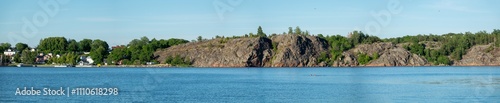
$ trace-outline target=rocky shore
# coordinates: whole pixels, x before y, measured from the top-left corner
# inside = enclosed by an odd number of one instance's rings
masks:
[[[331,47],[326,40],[315,36],[293,35],[278,35],[268,38],[264,37],[244,38],[232,38],[234,39],[220,38],[198,42],[194,42],[175,46],[165,49],[156,51],[154,54],[161,63],[164,63],[165,59],[170,56],[179,56],[187,58],[192,62],[191,66],[198,67],[323,67],[327,66],[340,67],[363,66],[434,66],[423,57],[412,53],[401,46],[403,44],[395,44],[388,42],[381,42],[369,44],[362,44],[355,47],[342,53],[342,57],[331,62],[319,61],[320,55],[323,53],[329,54]],[[500,65],[500,49],[494,49],[486,52],[485,49],[490,45],[478,45],[471,48],[466,55],[463,56],[463,59],[452,64],[454,66],[495,66]],[[358,63],[358,54],[364,54],[372,56],[376,54],[380,57],[363,64]]]

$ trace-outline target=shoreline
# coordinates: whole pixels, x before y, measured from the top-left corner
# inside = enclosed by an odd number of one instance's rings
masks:
[[[17,68],[366,68],[370,67],[375,68],[394,67],[500,67],[500,65],[477,65],[453,66],[356,66],[336,67],[190,67],[192,66],[184,67],[169,66],[157,65],[115,65],[101,66],[99,67],[95,65],[90,65],[83,67],[69,66],[71,67],[54,67],[59,65],[34,65],[36,66],[20,67]],[[14,65],[10,65],[8,66],[0,66],[0,68],[3,67],[18,67]]]

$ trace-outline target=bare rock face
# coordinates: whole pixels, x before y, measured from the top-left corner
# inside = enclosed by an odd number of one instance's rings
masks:
[[[273,42],[277,45],[277,49],[278,50],[274,51],[275,57],[273,57],[272,62],[266,66],[273,67],[307,67],[322,66],[326,66],[326,63],[318,63],[317,61],[319,56],[322,52],[327,53],[329,49],[326,40],[313,36],[288,35],[280,35],[272,37]]]
[[[216,39],[207,41],[190,43],[185,44],[171,47],[166,49],[155,52],[155,56],[158,56],[158,61],[164,63],[166,57],[171,56],[179,56],[189,58],[192,62],[192,66],[199,67],[259,67],[264,66],[264,63],[270,60],[272,56],[272,50],[271,40],[267,38],[248,38],[226,39],[220,39]]]
[[[311,36],[287,35],[280,35],[272,37],[272,40],[264,37],[256,38],[219,39],[216,39],[207,41],[190,43],[175,46],[155,52],[155,56],[158,56],[157,60],[164,63],[166,57],[171,56],[180,56],[192,60],[192,66],[199,67],[303,67],[326,66],[326,63],[317,63],[318,56],[323,52],[328,52],[328,45],[325,40],[317,37]],[[273,48],[273,41],[274,43],[276,48]]]
[[[490,48],[489,50],[490,45],[477,45],[475,46],[474,46],[468,50],[467,54],[462,57],[462,60],[457,61],[454,65],[459,66],[499,66],[500,64],[500,48]]]
[[[396,48],[396,45],[393,44],[389,42],[384,42],[380,43],[366,44],[363,44],[359,45],[352,49],[348,51],[354,53],[362,53],[370,55],[373,55],[375,53],[379,53],[379,54],[390,49],[392,49]]]
[[[427,59],[422,58],[415,54],[413,54],[410,52],[402,48],[395,48],[384,51],[382,54],[379,58],[370,62],[367,66],[422,66],[429,65],[426,60]]]
[[[346,52],[342,53],[342,55],[343,57],[338,60],[335,60],[332,65],[332,67],[349,67],[358,66],[359,64],[357,60],[357,56],[354,53],[350,52]]]
[[[352,49],[343,53],[343,58],[340,59],[335,61],[332,66],[338,67],[359,66],[359,64],[357,61],[357,55],[361,53],[366,54],[372,56],[375,54],[377,54],[381,56],[377,59],[371,61],[367,64],[364,66],[420,66],[429,65],[427,61],[423,58],[415,54],[413,54],[407,50],[400,47],[391,43],[374,43],[372,44],[363,44],[359,45]]]

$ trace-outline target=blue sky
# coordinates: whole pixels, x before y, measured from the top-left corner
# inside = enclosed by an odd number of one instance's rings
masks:
[[[26,42],[32,47],[37,45],[41,38],[61,36],[79,41],[84,38],[105,40],[111,45],[118,45],[127,44],[130,40],[144,36],[160,39],[177,38],[192,40],[200,35],[206,38],[210,38],[216,35],[226,36],[241,35],[252,32],[256,32],[258,26],[262,26],[266,34],[281,33],[291,27],[300,26],[302,30],[307,30],[314,34],[332,35],[336,34],[345,35],[354,30],[360,30],[383,38],[422,34],[440,34],[452,32],[464,32],[468,31],[475,32],[482,30],[491,31],[495,29],[500,29],[500,11],[499,0],[313,0],[188,0],[64,0],[58,2],[51,0],[0,0],[0,42],[9,42],[13,45],[18,42]],[[54,15],[49,15],[43,8],[43,2],[51,2],[59,7]],[[31,23],[38,32],[32,32],[26,28],[26,23],[23,19]],[[226,7],[218,10],[228,10],[224,12],[217,12],[217,7]],[[50,10],[55,10],[54,6],[50,6]],[[377,14],[388,14],[382,16]]]

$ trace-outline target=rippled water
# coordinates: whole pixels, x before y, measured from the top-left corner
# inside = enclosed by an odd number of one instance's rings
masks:
[[[0,69],[0,102],[59,102],[63,101],[78,102],[198,102],[325,102],[500,102],[500,67],[388,67],[366,68],[15,68],[5,67]],[[94,88],[98,87],[113,88],[119,88],[119,95],[113,96],[78,96],[74,95],[66,96],[23,96],[15,95],[16,89],[24,87],[47,88],[74,88],[81,87]]]

